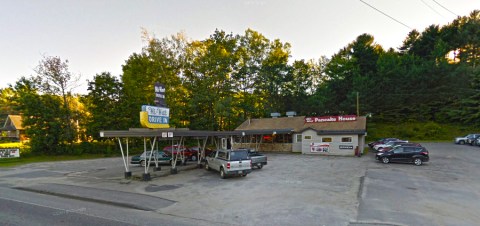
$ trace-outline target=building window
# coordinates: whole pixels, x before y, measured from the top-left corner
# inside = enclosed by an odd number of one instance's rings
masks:
[[[341,140],[342,143],[352,143],[352,137],[342,137]]]
[[[302,134],[296,134],[296,142],[302,142]]]
[[[332,142],[332,138],[330,137],[322,137],[322,142],[327,142],[328,143]]]
[[[312,136],[308,135],[304,136],[304,139],[307,140],[311,140],[312,138]]]

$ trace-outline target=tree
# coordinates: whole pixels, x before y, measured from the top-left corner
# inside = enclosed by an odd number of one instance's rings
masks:
[[[123,130],[128,129],[129,121],[128,115],[125,115],[122,84],[117,78],[106,72],[94,76],[93,81],[88,81],[88,89],[89,93],[85,96],[81,100],[85,105],[89,113],[89,116],[87,120],[86,131],[87,135],[95,139],[99,139],[99,132],[102,130]]]
[[[36,75],[35,80],[41,92],[51,95],[57,95],[62,97],[63,103],[62,101],[63,108],[57,112],[63,120],[62,124],[64,125],[65,129],[66,142],[72,142],[75,138],[75,132],[74,119],[72,119],[72,111],[69,107],[69,100],[72,96],[72,90],[77,84],[79,77],[71,74],[68,69],[68,60],[62,61],[60,57],[45,56],[40,62],[36,69],[37,77]]]

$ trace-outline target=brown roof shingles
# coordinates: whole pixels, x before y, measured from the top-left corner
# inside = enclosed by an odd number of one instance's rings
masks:
[[[296,132],[301,132],[306,129],[310,128],[319,131],[366,131],[366,117],[357,117],[357,121],[343,122],[332,122],[310,123],[305,123],[305,116],[298,116],[296,117],[291,117],[269,118],[253,119],[247,120],[240,125],[236,130],[249,130],[272,129],[292,129]]]

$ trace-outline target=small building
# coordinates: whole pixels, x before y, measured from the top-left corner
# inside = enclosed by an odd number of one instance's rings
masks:
[[[1,138],[4,139],[11,139],[13,140],[22,141],[26,139],[24,129],[22,125],[22,116],[18,115],[8,115],[3,127],[0,127]]]
[[[264,130],[273,131],[278,130],[282,133],[268,134],[264,134],[260,136],[245,138],[236,141],[237,146],[248,144],[254,145],[261,151],[266,151],[297,152],[305,154],[342,155],[342,156],[355,155],[362,152],[365,145],[366,127],[366,117],[353,115],[347,115],[343,116],[333,116],[311,117],[300,116],[290,117],[282,117],[251,119],[247,120],[234,130],[249,131],[253,130],[258,131]]]

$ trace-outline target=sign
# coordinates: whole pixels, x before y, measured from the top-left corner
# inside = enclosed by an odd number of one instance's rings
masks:
[[[20,157],[20,150],[18,149],[0,149],[0,158],[9,158]]]
[[[328,143],[311,143],[310,147],[310,151],[314,153],[322,153],[329,152],[329,150],[330,144]]]
[[[343,116],[329,116],[311,117],[305,117],[305,123],[314,123],[333,122],[346,122],[355,121],[357,120],[357,116],[355,115],[347,115]]]
[[[167,107],[165,101],[165,88],[163,84],[157,82],[154,86],[155,94],[155,98],[154,102],[156,106],[165,107]]]
[[[352,149],[353,151],[353,145],[339,145],[339,149]]]
[[[142,110],[140,113],[140,121],[142,126],[149,128],[169,128],[169,108],[146,105],[142,105]]]

